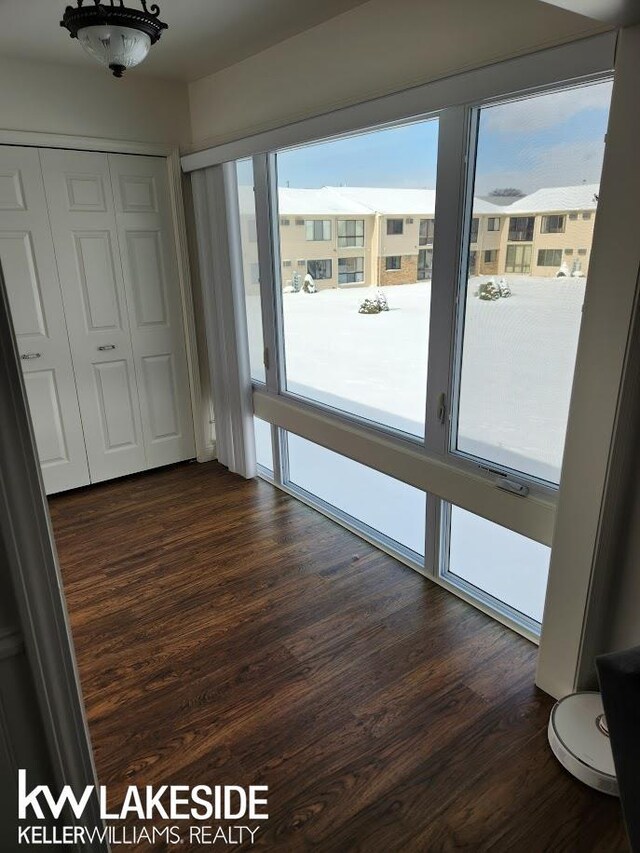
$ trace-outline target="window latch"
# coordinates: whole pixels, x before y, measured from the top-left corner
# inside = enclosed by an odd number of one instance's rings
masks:
[[[443,391],[439,396],[438,401],[437,416],[440,423],[444,425],[446,420],[446,396]]]

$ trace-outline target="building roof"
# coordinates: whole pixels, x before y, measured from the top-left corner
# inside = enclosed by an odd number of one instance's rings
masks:
[[[347,216],[379,214],[389,216],[434,216],[436,191],[431,189],[358,187],[338,187],[327,186],[316,189],[279,188],[279,214],[286,216]],[[509,204],[496,204],[478,197],[474,198],[473,213],[500,216],[526,213],[584,210],[596,210],[599,184],[583,184],[575,186],[542,188]]]
[[[316,189],[303,189],[280,187],[278,192],[279,204],[279,213],[286,216],[307,215],[311,216],[326,215],[330,216],[335,215],[371,214],[375,211],[354,198],[343,195],[333,187],[324,187]]]
[[[357,204],[363,204],[372,212],[376,212],[383,215],[434,215],[436,191],[433,189],[394,188],[358,187],[332,187],[333,191],[343,197]]]
[[[583,184],[574,186],[542,188],[500,209],[510,214],[517,213],[532,213],[562,211],[595,210],[597,206],[596,196],[599,192],[599,184]]]

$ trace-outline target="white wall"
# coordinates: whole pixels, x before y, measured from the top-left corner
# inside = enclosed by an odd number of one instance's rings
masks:
[[[117,80],[105,69],[98,67],[88,70],[59,65],[40,64],[30,61],[0,58],[0,127],[4,129],[121,139],[128,141],[186,143],[190,137],[187,88],[185,84],[136,76],[134,71],[125,79]]]
[[[219,143],[435,79],[600,31],[602,27],[591,20],[533,0],[395,0],[373,0],[287,40],[233,66],[189,85],[193,147]]]

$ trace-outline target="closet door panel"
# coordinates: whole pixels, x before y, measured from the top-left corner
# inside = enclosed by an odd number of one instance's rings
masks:
[[[9,298],[44,482],[47,494],[89,484],[89,473],[68,337],[48,215],[38,150],[32,148],[0,147],[0,257]]]
[[[115,197],[116,216],[128,304],[146,450],[150,466],[162,465],[193,457],[195,452],[181,300],[165,160],[161,158],[120,155],[108,155]]]
[[[43,149],[41,156],[64,302],[89,461],[91,480],[95,482],[143,470],[147,467],[136,374],[133,356],[127,299],[123,278],[108,160],[105,154]]]

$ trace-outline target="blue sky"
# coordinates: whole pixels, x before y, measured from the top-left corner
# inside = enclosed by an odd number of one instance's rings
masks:
[[[497,187],[514,186],[528,193],[541,187],[599,182],[611,89],[611,83],[605,82],[543,95],[484,109],[481,116],[476,175],[476,194],[485,195]],[[286,151],[278,155],[278,177],[280,186],[315,187],[330,185],[416,187],[435,188],[437,145],[437,121],[426,121]]]

